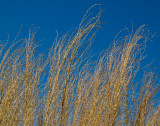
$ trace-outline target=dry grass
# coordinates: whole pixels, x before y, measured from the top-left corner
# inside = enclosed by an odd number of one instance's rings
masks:
[[[136,32],[132,32],[120,38],[114,40],[112,47],[103,51],[97,60],[88,60],[90,57],[90,46],[93,41],[95,33],[96,33],[100,26],[100,22],[101,10],[96,16],[89,18],[87,12],[79,26],[73,33],[67,33],[55,42],[46,59],[40,54],[35,56],[35,51],[37,46],[35,43],[35,32],[29,32],[29,38],[16,41],[8,48],[4,41],[1,42],[0,51],[1,58],[0,59],[0,125],[5,126],[29,126],[33,125],[46,126],[62,125],[85,126],[109,126],[114,125],[153,126],[160,125],[160,113],[159,98],[155,100],[155,96],[159,90],[156,75],[151,71],[145,70],[143,76],[138,77],[141,81],[137,80],[136,76],[141,67],[140,66],[140,61],[144,58],[143,55],[145,48],[145,44],[149,38],[148,30],[145,30],[145,26],[141,26]]]

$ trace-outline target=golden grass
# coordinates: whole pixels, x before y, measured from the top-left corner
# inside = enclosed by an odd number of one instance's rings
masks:
[[[144,70],[144,77],[138,77],[143,81],[137,81],[136,76],[141,67],[140,68],[140,63],[143,58],[143,54],[145,49],[145,44],[149,38],[148,32],[143,25],[136,32],[132,32],[126,35],[114,40],[112,47],[103,51],[97,60],[88,60],[90,57],[90,46],[93,41],[95,33],[96,33],[100,26],[100,21],[101,11],[95,16],[91,18],[88,17],[88,10],[79,26],[73,33],[67,33],[55,42],[46,59],[40,54],[35,56],[35,50],[37,46],[35,43],[35,32],[29,32],[29,37],[15,42],[7,49],[3,41],[1,42],[0,51],[1,58],[0,59],[0,125],[5,126],[30,126],[34,125],[45,126],[63,125],[84,126],[110,126],[116,125],[151,126],[160,125],[160,113],[159,98],[155,100],[155,96],[159,90],[156,75],[151,71]]]

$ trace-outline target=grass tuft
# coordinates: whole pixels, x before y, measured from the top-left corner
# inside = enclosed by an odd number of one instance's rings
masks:
[[[132,32],[114,39],[112,46],[102,52],[96,60],[92,60],[90,54],[90,47],[101,24],[100,18],[102,11],[101,11],[95,16],[90,17],[89,12],[92,6],[87,12],[78,27],[72,33],[68,32],[56,41],[45,59],[41,53],[37,55],[36,50],[37,46],[35,42],[35,32],[29,32],[29,37],[19,40],[15,39],[12,45],[7,48],[7,43],[1,41],[0,46],[0,125],[5,126],[28,126],[35,125],[39,126],[70,125],[77,126],[81,125],[86,126],[111,126],[115,125],[148,126],[156,126],[160,125],[160,112],[159,99],[155,97],[159,90],[159,87],[157,83],[158,79],[154,72],[149,70],[144,70],[144,75],[137,78],[137,75],[141,68],[140,64],[144,57],[144,51],[146,47],[146,43],[149,39],[149,33],[144,25],[138,28],[136,32]]]

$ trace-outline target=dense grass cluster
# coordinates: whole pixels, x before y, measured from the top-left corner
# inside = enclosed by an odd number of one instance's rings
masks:
[[[12,45],[8,47],[6,41],[1,41],[0,46],[0,125],[5,126],[57,126],[67,125],[80,126],[111,126],[115,125],[119,126],[123,125],[136,126],[156,126],[160,125],[160,113],[159,98],[155,97],[159,89],[157,81],[158,79],[152,71],[145,70],[143,76],[137,77],[138,72],[140,69],[140,61],[144,58],[143,54],[145,49],[145,45],[150,35],[143,25],[135,33],[134,31],[114,40],[112,46],[102,52],[96,60],[90,56],[90,46],[94,39],[96,33],[100,27],[101,23],[100,21],[101,11],[95,16],[89,18],[87,13],[78,27],[72,33],[68,32],[59,39],[56,40],[48,55],[44,54],[37,54],[36,51],[37,45],[35,41],[35,32],[29,32],[29,37],[19,40],[15,40]]]

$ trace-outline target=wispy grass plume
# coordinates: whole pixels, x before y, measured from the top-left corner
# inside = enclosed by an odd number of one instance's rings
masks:
[[[0,46],[0,125],[5,126],[30,126],[34,125],[41,126],[71,126],[69,125],[78,126],[111,126],[118,125],[145,126],[156,126],[160,125],[160,113],[159,98],[155,97],[159,89],[158,82],[159,78],[150,70],[144,70],[144,75],[137,78],[137,74],[141,68],[140,64],[144,57],[144,52],[146,47],[146,43],[149,39],[149,33],[144,25],[138,28],[136,32],[128,32],[128,34],[115,38],[112,45],[107,50],[103,50],[97,59],[95,60],[91,58],[90,47],[101,24],[100,18],[102,11],[101,11],[95,16],[90,15],[89,11],[94,7],[91,7],[87,12],[78,27],[72,32],[68,32],[54,42],[53,46],[47,56],[44,57],[42,53],[37,55],[36,51],[37,45],[35,41],[35,32],[29,32],[29,37],[20,40],[14,41],[12,45],[8,47],[6,42],[1,41]]]

